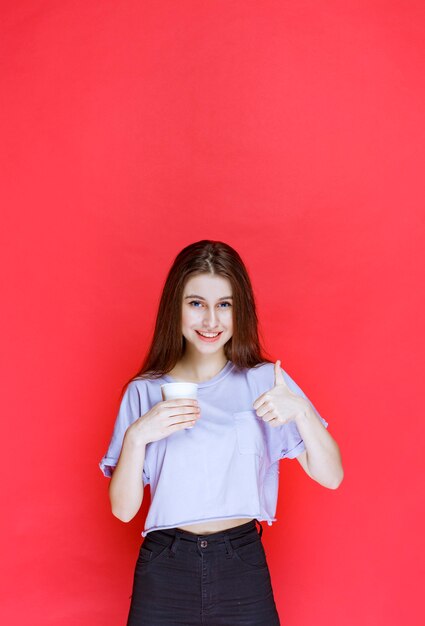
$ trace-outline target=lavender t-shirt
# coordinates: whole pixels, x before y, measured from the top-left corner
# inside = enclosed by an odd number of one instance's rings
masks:
[[[229,360],[223,368],[213,379],[198,384],[198,394],[201,416],[193,428],[180,430],[160,440],[147,444],[143,472],[143,484],[150,484],[151,501],[142,537],[151,531],[213,520],[240,518],[256,518],[260,521],[265,520],[270,526],[275,520],[278,493],[279,459],[295,458],[306,448],[294,421],[273,428],[258,417],[252,405],[260,395],[274,386],[274,363],[264,363],[253,368],[239,369]],[[122,400],[109,446],[99,465],[105,476],[110,476],[118,461],[126,428],[162,399],[160,385],[175,380],[166,375],[157,379],[136,379],[129,384]],[[306,395],[289,375],[282,369],[283,375],[291,391],[308,400]],[[329,424],[318,414],[325,427]]]

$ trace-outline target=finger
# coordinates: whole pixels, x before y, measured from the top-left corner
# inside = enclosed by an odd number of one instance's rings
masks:
[[[269,401],[266,401],[262,404],[256,409],[257,417],[261,418],[269,412],[273,410],[274,410],[274,408]]]
[[[188,415],[190,416],[183,416],[178,418],[175,422],[176,423],[182,423],[187,425],[189,423],[195,423],[198,421],[199,417],[200,416],[192,416]]]
[[[255,400],[253,404],[253,408],[256,410],[260,409],[261,406],[266,403],[272,398],[269,394],[269,390],[261,395]]]
[[[191,406],[198,407],[200,402],[196,399],[192,398],[176,398],[174,399],[166,400],[162,401],[163,405],[168,407],[172,407]]]
[[[166,411],[168,418],[190,416],[190,420],[200,415],[200,411],[199,407],[190,407],[181,406],[177,407],[168,407]]]
[[[183,428],[187,428],[192,427],[196,424],[197,420],[198,419],[194,419],[190,418],[192,419],[182,419],[184,420],[179,419],[179,420],[172,423],[167,426],[167,429],[172,431],[173,432],[175,430],[179,430]]]
[[[281,367],[281,361],[277,360],[274,365],[274,382],[275,386],[282,385],[287,386],[283,374]]]
[[[277,427],[283,424],[277,419],[279,418],[274,418],[268,422],[268,426],[273,427]]]
[[[284,378],[282,370],[280,366],[282,362],[278,359],[274,365],[274,386],[278,385],[285,386],[288,390],[289,388]],[[252,406],[256,410],[264,403],[270,400],[273,396],[269,393],[273,390],[269,388],[269,390],[260,395],[254,402]]]
[[[260,419],[261,419],[265,422],[270,422],[277,418],[274,412],[274,411],[269,411],[263,415]]]

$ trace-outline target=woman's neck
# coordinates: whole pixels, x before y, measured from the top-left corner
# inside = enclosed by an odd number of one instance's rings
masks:
[[[211,357],[200,359],[195,359],[184,356],[182,358],[168,374],[174,378],[177,378],[188,382],[192,382],[196,383],[205,382],[216,376],[225,366],[227,362],[226,356],[222,355],[217,355],[217,358]]]

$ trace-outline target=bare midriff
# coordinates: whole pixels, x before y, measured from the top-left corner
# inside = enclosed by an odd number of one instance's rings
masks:
[[[245,518],[240,518],[236,519],[216,520],[208,522],[199,523],[183,526],[178,527],[178,529],[184,530],[193,534],[204,535],[215,533],[247,523],[253,519]]]

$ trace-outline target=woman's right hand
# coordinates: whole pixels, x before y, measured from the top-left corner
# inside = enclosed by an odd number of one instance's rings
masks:
[[[162,439],[179,430],[194,426],[200,415],[199,403],[196,399],[181,398],[177,399],[160,401],[155,405],[146,413],[140,417],[127,429],[126,436],[130,438],[133,443],[137,445],[141,445]]]

